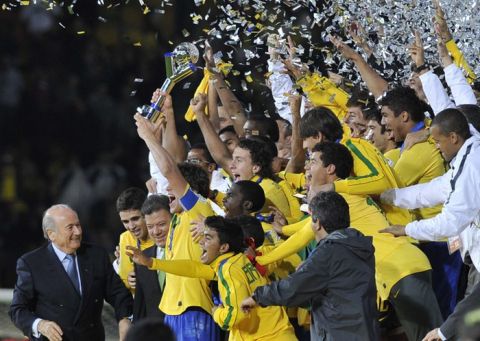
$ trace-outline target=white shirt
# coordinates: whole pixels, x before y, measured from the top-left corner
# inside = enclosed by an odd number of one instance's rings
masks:
[[[155,179],[157,183],[157,193],[154,194],[160,194],[167,195],[167,193],[166,189],[168,185],[168,181],[163,175],[159,169],[156,162],[153,157],[152,153],[150,151],[148,155],[148,156],[150,172],[151,177]]]
[[[475,268],[480,269],[480,140],[477,136],[473,136],[466,141],[450,164],[451,168],[446,174],[427,183],[394,190],[394,205],[404,208],[410,209],[435,206],[440,203],[444,204],[442,212],[433,218],[412,222],[406,225],[406,234],[418,240],[440,240],[447,237],[460,236],[462,258],[468,250]]]
[[[431,71],[425,73],[419,76],[426,98],[434,113],[436,114],[448,108],[454,108],[459,105],[466,104],[477,104],[477,100],[471,87],[468,83],[461,69],[452,63],[444,69],[445,79],[451,91],[454,103],[449,97],[438,76]]]
[[[61,250],[53,243],[51,243],[51,244],[56,255],[64,268],[66,272],[69,265],[70,259],[66,258],[67,254]],[[43,319],[39,318],[38,318],[33,322],[32,327],[33,336],[37,338],[41,336],[41,334],[38,330],[38,323]],[[82,293],[82,286],[80,277],[78,269],[79,269],[78,264],[78,259],[79,258],[75,257],[75,266],[77,270],[77,274],[78,278],[79,286],[80,293]]]

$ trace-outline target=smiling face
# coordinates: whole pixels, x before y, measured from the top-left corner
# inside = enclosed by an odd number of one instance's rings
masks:
[[[404,124],[405,119],[405,115],[409,116],[405,111],[396,117],[394,113],[388,106],[382,106],[381,110],[382,116],[381,124],[385,126],[387,130],[390,130],[393,135],[395,142],[403,142],[408,131]]]
[[[227,193],[223,200],[223,205],[226,213],[226,217],[235,217],[244,214],[243,207],[243,202],[244,200],[238,185],[233,184]]]
[[[374,120],[370,120],[368,123],[367,128],[367,138],[371,143],[375,145],[375,146],[381,153],[385,153],[388,145],[389,137],[385,130],[382,134],[382,127],[378,122]]]
[[[238,147],[236,147],[234,151],[232,156],[232,160],[230,166],[230,170],[233,176],[235,182],[242,180],[250,180],[255,174],[257,166],[253,165],[250,152],[249,150]]]
[[[455,143],[458,139],[455,133],[451,133],[447,135],[442,134],[441,130],[437,125],[433,125],[430,129],[431,136],[435,142],[436,146],[440,151],[444,159],[448,162],[452,160],[455,156],[459,150],[459,146]]]
[[[327,168],[324,166],[323,162],[320,158],[322,154],[319,152],[313,152],[310,158],[309,165],[309,173],[310,179],[309,183],[310,187],[314,187],[323,185],[328,183],[329,175]]]
[[[352,137],[356,137],[358,138],[363,137],[366,131],[366,121],[364,117],[363,113],[360,107],[356,106],[348,107],[348,111],[344,122],[348,125],[352,132]]]
[[[205,264],[210,264],[219,256],[227,252],[228,252],[229,246],[228,244],[221,244],[218,234],[216,230],[206,226],[204,234],[204,238],[200,241],[200,245],[202,249],[201,262]]]
[[[178,198],[177,199],[173,192],[173,191],[170,186],[167,186],[166,190],[169,198],[169,203],[170,211],[172,214],[177,213],[179,213],[183,211],[183,209]]]
[[[149,236],[154,241],[157,246],[164,248],[166,243],[166,238],[168,230],[172,216],[171,213],[163,209],[144,216]]]
[[[303,148],[307,150],[309,153],[313,149],[315,145],[321,142],[322,142],[323,138],[322,139],[322,134],[318,134],[316,137],[311,136],[303,139]]]
[[[48,239],[52,241],[52,243],[65,253],[70,254],[74,253],[81,245],[82,235],[82,229],[77,214],[71,209],[64,207],[52,209],[48,214],[52,217],[56,228],[47,230]]]
[[[119,214],[121,220],[124,226],[135,238],[140,240],[144,240],[148,239],[148,233],[145,222],[144,218],[140,210],[136,209],[131,209],[133,210],[128,210],[120,211]]]

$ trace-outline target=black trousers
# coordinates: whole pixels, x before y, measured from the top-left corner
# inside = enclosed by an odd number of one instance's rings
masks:
[[[425,335],[431,330],[438,327],[442,324],[443,320],[439,306],[431,284],[431,271],[416,273],[403,278],[393,286],[389,296],[389,300],[393,307],[399,321],[403,327],[409,341],[413,341],[422,340]]]

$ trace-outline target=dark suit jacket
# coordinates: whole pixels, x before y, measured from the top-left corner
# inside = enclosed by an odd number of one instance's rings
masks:
[[[159,304],[162,296],[162,292],[158,280],[157,271],[151,270],[144,266],[139,265],[135,265],[136,281],[136,287],[135,291],[133,317],[134,323],[139,320],[146,317],[159,317],[163,319],[164,315],[159,309]],[[148,257],[156,257],[157,246],[152,246],[143,251]]]
[[[61,328],[63,332],[63,341],[84,340],[93,341],[105,339],[104,330],[101,318],[104,299],[114,307],[117,319],[131,316],[133,301],[131,294],[125,287],[111,265],[107,252],[102,248],[85,243],[76,251],[82,287],[82,297],[77,293],[64,268],[55,253],[50,243],[20,257],[17,262],[17,280],[9,313],[12,320],[19,329],[32,340],[36,340],[32,335],[32,325],[36,318],[40,318],[56,322]],[[47,340],[42,335],[38,340]]]

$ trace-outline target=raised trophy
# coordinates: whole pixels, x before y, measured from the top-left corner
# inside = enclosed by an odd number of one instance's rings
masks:
[[[196,69],[195,63],[199,60],[199,52],[197,48],[194,44],[185,41],[176,47],[173,52],[169,52],[165,54],[166,72],[167,77],[160,89],[163,92],[170,93],[174,86],[179,82],[193,73]],[[160,96],[157,101],[148,105],[144,105],[141,109],[141,115],[146,118],[155,123],[161,115],[161,108],[165,99],[165,96]]]

